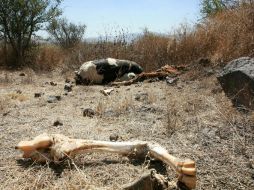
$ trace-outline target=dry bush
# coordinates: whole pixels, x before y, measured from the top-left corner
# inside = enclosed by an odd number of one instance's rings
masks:
[[[242,56],[254,56],[254,4],[244,4],[239,7],[234,9],[222,11],[217,14],[199,22],[196,26],[190,26],[187,24],[182,24],[179,28],[175,30],[173,34],[167,36],[154,33],[144,30],[143,34],[137,38],[130,41],[128,39],[128,33],[123,30],[117,34],[117,32],[101,38],[96,43],[86,43],[81,51],[81,60],[86,61],[96,59],[109,57],[132,60],[142,65],[146,71],[154,70],[166,64],[172,64],[176,65],[183,64],[195,64],[199,58],[210,58],[212,66],[223,63]],[[109,39],[113,36],[113,40]]]
[[[208,18],[194,28],[188,27],[187,25],[183,25],[175,32],[174,39],[169,45],[169,51],[170,55],[169,57],[173,63],[180,64],[187,64],[191,63],[199,58],[205,57],[210,58],[212,62],[216,64],[230,60],[242,56],[254,56],[254,6],[252,3],[247,5],[243,5],[235,9],[230,10],[226,10],[217,14],[212,17]]]
[[[143,66],[146,71],[150,71],[155,70],[166,64],[169,64],[168,53],[167,51],[168,43],[170,39],[169,37],[156,34],[152,33],[148,31],[144,31],[143,35],[134,42],[134,52],[137,54],[136,61]]]
[[[64,52],[58,47],[53,45],[47,44],[45,45],[43,45],[39,48],[37,57],[36,58],[35,63],[32,65],[31,66],[34,70],[41,71],[50,71],[60,65],[60,64],[62,60],[65,56]]]
[[[196,63],[199,58],[207,58],[211,60],[212,65],[220,64],[242,56],[254,56],[254,3],[244,4],[236,8],[225,10],[200,21],[196,26],[190,26],[184,23],[168,36],[150,32],[146,28],[139,37],[130,34],[128,30],[124,29],[117,29],[107,30],[106,34],[100,37],[95,41],[86,41],[72,48],[66,49],[62,49],[56,46],[48,44],[41,45],[35,52],[31,52],[29,66],[35,70],[42,71],[50,71],[57,67],[61,67],[64,73],[78,68],[83,62],[98,59],[110,57],[135,61],[144,67],[145,71],[149,71],[154,70],[166,64],[171,64],[175,65],[184,64],[191,64]],[[0,55],[4,55],[3,44],[0,50]],[[6,63],[3,58],[0,61],[1,66]],[[11,52],[9,52],[7,58],[10,59]]]

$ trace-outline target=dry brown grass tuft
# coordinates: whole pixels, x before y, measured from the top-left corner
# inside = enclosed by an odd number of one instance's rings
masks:
[[[8,97],[13,100],[17,100],[21,102],[28,100],[30,98],[26,95],[15,92],[14,92],[12,93],[7,94],[7,98]]]
[[[4,113],[4,111],[5,113],[8,108],[9,106],[9,99],[5,97],[0,96],[0,115]]]

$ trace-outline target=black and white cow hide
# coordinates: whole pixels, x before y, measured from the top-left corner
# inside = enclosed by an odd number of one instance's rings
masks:
[[[122,60],[110,58],[106,58],[108,59],[102,59],[90,61],[83,63],[79,70],[75,71],[76,75],[75,80],[76,80],[76,84],[106,84],[110,82],[117,80],[115,79],[125,80],[132,79],[135,74],[139,74],[143,72],[143,68],[135,62],[127,60]],[[128,74],[131,73],[133,74]]]

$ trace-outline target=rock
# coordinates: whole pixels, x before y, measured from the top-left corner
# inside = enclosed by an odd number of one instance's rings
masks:
[[[139,93],[141,94],[136,94],[135,96],[135,100],[140,101],[147,101],[148,99],[148,93]]]
[[[83,116],[86,117],[91,117],[91,118],[95,116],[96,112],[92,109],[91,108],[87,108],[83,110]]]
[[[111,142],[112,141],[117,141],[119,138],[118,134],[111,134],[109,138]]]
[[[22,91],[20,90],[16,90],[17,95],[18,94],[22,94]]]
[[[174,77],[174,78],[167,76],[166,79],[166,83],[170,85],[175,84],[176,84],[176,83],[178,79],[179,78]]]
[[[241,57],[243,58],[236,59],[228,63],[219,74],[217,78],[226,94],[232,101],[235,106],[240,107],[244,106],[251,109],[254,109],[254,58],[245,57]]]
[[[56,103],[56,102],[61,100],[61,96],[57,96],[51,95],[49,96],[48,97],[47,102],[50,103]]]
[[[45,93],[39,92],[41,93],[34,93],[34,97],[36,98],[40,97]]]
[[[63,126],[63,122],[59,119],[58,118],[55,122],[54,120],[53,126]]]
[[[57,86],[57,83],[56,83],[52,81],[49,83],[51,86]]]
[[[24,74],[23,72],[18,75],[20,76],[26,76],[25,73]]]
[[[67,92],[71,92],[72,90],[72,84],[68,83],[66,83],[64,87],[64,90]]]

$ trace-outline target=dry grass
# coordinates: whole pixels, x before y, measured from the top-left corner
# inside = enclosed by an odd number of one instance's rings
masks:
[[[29,97],[23,94],[17,93],[18,92],[14,92],[6,95],[8,96],[8,97],[13,100],[17,100],[21,102],[25,101],[29,99]]]
[[[39,77],[34,77],[34,83],[22,85],[22,92],[29,97],[33,96],[34,92],[46,92],[41,98],[33,98],[20,102],[16,94],[5,97],[0,103],[8,114],[0,118],[1,141],[0,145],[0,189],[115,189],[120,189],[121,186],[134,180],[150,167],[152,163],[148,160],[143,162],[134,161],[114,155],[97,153],[81,155],[72,160],[64,162],[59,165],[48,164],[40,165],[26,160],[22,160],[13,147],[21,140],[29,139],[43,132],[52,133],[61,133],[70,137],[101,140],[108,140],[111,134],[119,134],[121,140],[144,140],[158,143],[165,147],[175,156],[194,159],[197,163],[198,173],[198,189],[253,189],[252,173],[253,169],[251,165],[254,153],[253,140],[253,114],[246,114],[237,112],[222,91],[211,93],[213,89],[218,87],[215,77],[205,78],[199,81],[191,81],[185,82],[180,78],[176,86],[169,86],[163,81],[115,88],[110,96],[105,96],[99,92],[104,87],[98,86],[75,86],[69,96],[63,96],[61,101],[54,104],[47,104],[47,95],[63,92],[64,80],[58,81],[58,86],[41,86],[36,84],[42,84],[49,79],[45,75]],[[82,116],[82,108],[92,108],[101,114],[92,118]],[[157,169],[164,175],[168,174],[169,179],[176,181],[175,173],[159,165]],[[1,91],[5,94],[11,94],[17,85],[8,83]],[[63,126],[51,126],[57,117],[63,121]],[[12,107],[5,103],[13,103]],[[52,78],[53,82],[59,78]]]
[[[174,142],[178,148],[182,147],[182,152],[185,156],[190,157],[197,161],[198,168],[199,184],[199,189],[252,189],[254,185],[251,175],[252,168],[250,165],[253,158],[253,121],[251,115],[239,113],[236,109],[232,107],[232,103],[221,92],[215,94],[211,93],[211,89],[216,88],[216,81],[212,78],[207,78],[197,83],[195,82],[169,94],[168,111],[168,122],[166,126],[171,139],[181,139]]]

